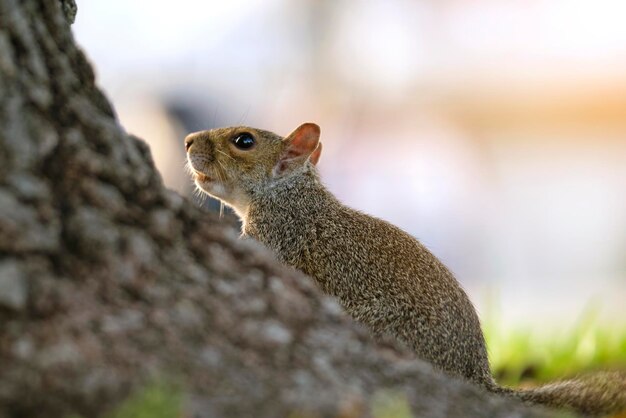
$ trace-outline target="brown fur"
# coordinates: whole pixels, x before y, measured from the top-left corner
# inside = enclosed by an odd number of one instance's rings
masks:
[[[584,413],[600,414],[626,409],[625,376],[619,373],[599,375],[591,382],[576,380],[520,392],[498,387],[491,376],[484,339],[476,312],[464,291],[448,269],[418,241],[395,226],[347,207],[339,202],[321,183],[314,166],[320,156],[319,126],[305,123],[285,139],[271,132],[245,127],[225,128],[191,134],[186,139],[189,166],[198,187],[233,207],[243,221],[243,235],[253,237],[273,250],[281,261],[301,270],[313,278],[326,293],[336,297],[350,315],[368,326],[376,336],[392,335],[410,347],[421,357],[447,373],[464,378],[495,392],[512,394],[525,400],[558,407],[570,407]],[[231,140],[243,132],[251,133],[257,143],[249,150],[239,150]]]

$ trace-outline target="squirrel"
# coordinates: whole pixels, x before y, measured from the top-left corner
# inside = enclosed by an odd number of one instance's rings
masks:
[[[321,154],[320,129],[315,123],[304,123],[285,138],[271,132],[242,126],[216,129],[189,134],[184,142],[187,153],[187,165],[197,187],[231,207],[242,221],[242,237],[254,238],[272,250],[280,261],[296,268],[313,278],[324,292],[337,298],[347,313],[367,326],[376,337],[391,335],[410,348],[420,357],[446,373],[468,380],[493,392],[515,396],[525,401],[560,408],[571,408],[585,414],[600,415],[626,410],[626,375],[619,372],[606,372],[593,375],[589,378],[554,383],[534,389],[516,390],[498,386],[491,374],[485,341],[476,310],[451,272],[419,241],[392,224],[344,206],[322,185],[316,169]]]

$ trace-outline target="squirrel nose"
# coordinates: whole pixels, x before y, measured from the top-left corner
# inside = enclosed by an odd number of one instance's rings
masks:
[[[189,135],[185,138],[184,142],[185,146],[185,149],[187,152],[192,145],[194,141],[194,135]]]

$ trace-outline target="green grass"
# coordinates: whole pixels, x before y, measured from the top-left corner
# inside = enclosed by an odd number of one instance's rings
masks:
[[[119,406],[111,413],[106,415],[106,418],[176,418],[182,416],[182,398],[180,389],[172,385],[161,383],[153,383],[135,393]]]
[[[491,312],[483,323],[483,328],[487,342],[492,368],[497,380],[502,384],[515,386],[521,383],[541,383],[600,369],[626,369],[626,326],[623,322],[616,327],[599,321],[597,308],[588,308],[578,320],[556,329],[533,330],[524,326],[507,327],[495,318],[499,317]]]
[[[413,416],[407,399],[405,395],[399,392],[389,391],[381,390],[383,391],[377,391],[374,395],[371,402],[372,416],[375,418],[412,418]]]
[[[105,418],[179,418],[183,417],[183,398],[181,390],[178,386],[160,381],[154,381],[146,386],[137,390],[111,412],[104,415]],[[70,415],[65,418],[86,418],[81,415]]]

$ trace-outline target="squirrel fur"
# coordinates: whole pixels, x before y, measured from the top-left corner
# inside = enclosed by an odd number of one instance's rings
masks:
[[[190,134],[185,140],[189,170],[200,189],[230,205],[242,220],[242,235],[254,238],[274,251],[279,260],[302,271],[314,279],[324,292],[337,298],[348,314],[368,326],[375,336],[391,335],[412,349],[416,354],[444,372],[473,382],[493,392],[515,396],[523,400],[555,407],[568,407],[585,414],[600,415],[626,410],[626,375],[619,372],[598,373],[588,378],[566,381],[528,390],[514,390],[498,386],[491,375],[485,342],[477,313],[468,297],[450,271],[419,241],[391,224],[347,207],[337,200],[322,184],[315,168],[321,154],[320,127],[306,122],[285,138],[271,132],[247,127],[222,128]]]

